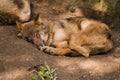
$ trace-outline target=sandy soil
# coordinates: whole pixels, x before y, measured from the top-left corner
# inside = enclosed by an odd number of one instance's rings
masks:
[[[94,55],[87,58],[81,56],[77,57],[59,56],[55,56],[44,53],[40,51],[36,48],[30,43],[17,37],[17,29],[16,25],[11,25],[9,26],[0,26],[0,80],[29,80],[29,79],[31,75],[30,71],[28,71],[28,69],[34,66],[43,64],[45,61],[51,66],[57,68],[58,80],[120,80],[120,29],[119,27],[120,25],[118,25],[112,28],[113,36],[114,48],[109,52],[105,54],[99,55]],[[59,16],[61,14],[63,18],[63,13],[65,13],[64,9],[60,8],[60,6],[56,6],[58,7],[54,8],[55,5],[52,5],[52,6],[48,8],[48,4],[43,4],[39,5],[38,6],[37,1],[32,2],[37,4],[32,6],[35,11],[36,9],[36,13],[33,14],[37,14],[37,10],[44,17],[50,18],[52,17],[53,19],[53,15]],[[55,11],[58,9],[60,11]]]

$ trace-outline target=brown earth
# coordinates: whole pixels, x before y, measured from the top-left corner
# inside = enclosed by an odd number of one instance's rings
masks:
[[[16,25],[12,25],[8,26],[0,26],[0,80],[29,80],[31,75],[31,73],[28,69],[34,66],[44,64],[42,63],[46,62],[51,66],[57,68],[58,80],[120,80],[120,29],[119,27],[120,25],[115,26],[112,28],[113,36],[114,47],[110,52],[103,54],[99,55],[95,55],[91,56],[88,58],[86,58],[82,56],[77,57],[59,56],[55,56],[44,53],[40,51],[36,48],[30,43],[26,41],[21,39],[16,36],[18,31]],[[50,6],[45,2],[44,1],[39,4],[36,0],[32,2],[36,5],[33,5],[33,10],[36,11],[32,14],[37,14],[38,11],[42,16],[43,17],[53,19],[57,19],[71,16],[82,15],[82,13],[74,13],[72,14],[68,12],[66,12],[64,5],[58,4],[51,4],[51,6]]]

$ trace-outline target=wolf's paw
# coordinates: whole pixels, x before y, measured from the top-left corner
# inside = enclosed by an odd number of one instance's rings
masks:
[[[90,50],[87,48],[79,46],[79,48],[77,49],[75,48],[74,50],[78,51],[77,52],[85,57],[89,57],[90,53]]]
[[[51,53],[49,54],[54,53],[52,51],[52,47],[46,46],[42,46],[44,47],[40,47],[40,51],[41,50],[46,53]]]
[[[83,57],[89,57],[90,54],[88,52],[81,55],[85,56]]]
[[[90,51],[89,50],[84,48],[85,47],[81,47],[82,49],[81,48],[82,53],[81,54],[85,57],[89,57],[90,53]]]
[[[43,46],[39,46],[39,49],[40,51],[44,51],[45,47]]]

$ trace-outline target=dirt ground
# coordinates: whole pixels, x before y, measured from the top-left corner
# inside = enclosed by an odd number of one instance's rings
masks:
[[[120,26],[119,28],[120,25],[118,25],[112,28],[112,32],[113,36],[112,35],[114,46],[114,48],[109,52],[105,54],[89,56],[91,57],[87,58],[86,58],[82,56],[77,57],[59,56],[55,56],[44,53],[40,51],[36,48],[30,43],[26,41],[21,39],[16,36],[18,31],[16,25],[12,25],[8,26],[0,26],[0,80],[29,80],[31,75],[30,71],[28,71],[28,69],[34,66],[44,64],[42,63],[46,62],[51,66],[57,68],[58,80],[120,80]],[[61,6],[53,7],[56,5],[51,5],[49,8],[48,4],[44,3],[44,1],[39,5],[37,4],[38,2],[37,1],[33,1],[33,3],[36,3],[36,5],[33,5],[33,10],[36,10],[36,13],[33,14],[37,14],[39,11],[42,16],[43,17],[56,19],[57,16],[61,16],[59,18],[65,17],[67,16],[82,15],[81,13],[73,14],[69,14],[69,11],[66,16],[66,14],[63,8],[65,7],[59,7]]]

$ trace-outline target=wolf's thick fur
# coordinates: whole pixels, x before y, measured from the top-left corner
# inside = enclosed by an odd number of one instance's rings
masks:
[[[15,20],[18,20],[22,22],[28,21],[30,18],[31,13],[30,2],[29,0],[0,0],[0,24],[8,24],[15,23]]]
[[[53,22],[55,21],[52,21],[44,20],[38,17],[38,19],[33,21],[33,24],[34,30],[36,29],[40,32],[38,33],[40,37],[35,39],[34,40],[35,36],[32,38],[33,40],[33,42],[39,42],[34,44],[36,44],[40,47],[39,48],[48,53],[56,55],[65,55],[69,53],[70,53],[74,56],[78,55],[82,55],[86,57],[87,57],[91,54],[97,54],[109,51],[112,47],[111,35],[111,31],[108,27],[108,26],[103,23],[97,21],[91,20],[84,18],[77,18],[77,17],[65,19],[63,20]],[[26,24],[29,26],[29,27],[22,24],[21,29],[22,36],[26,36],[27,38],[30,38],[31,34],[27,35],[27,36],[25,34],[30,32],[30,28],[32,28],[30,25],[32,22]],[[25,29],[26,27],[26,31]],[[23,32],[24,30],[24,34]],[[31,31],[33,32],[35,31]]]

